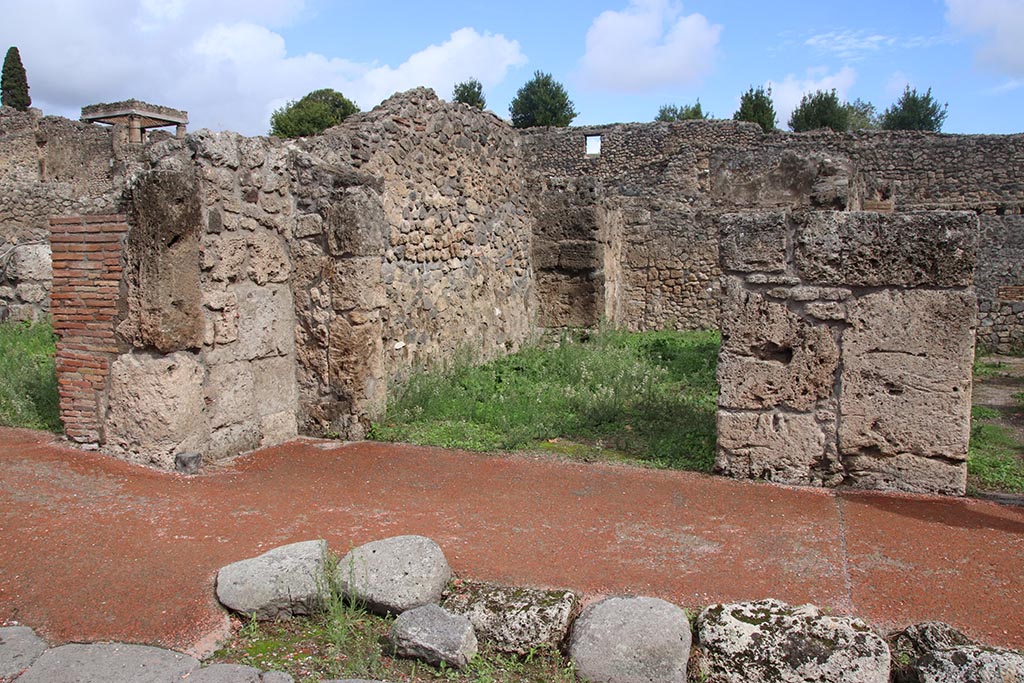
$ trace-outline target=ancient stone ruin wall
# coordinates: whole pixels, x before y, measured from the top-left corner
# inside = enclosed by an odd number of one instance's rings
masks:
[[[176,454],[196,451],[209,462],[305,434],[363,437],[368,417],[384,409],[387,384],[417,365],[442,362],[466,347],[480,357],[517,347],[533,330],[528,226],[513,133],[493,116],[443,104],[430,92],[412,91],[315,139],[291,142],[204,131],[150,145],[126,193],[130,228],[122,246],[123,275],[116,327],[117,346],[93,392],[92,414],[101,415],[95,430],[77,430],[71,437],[134,460],[172,468]],[[78,298],[76,315],[90,316],[92,301]]]
[[[952,494],[965,492],[967,450],[970,430],[971,384],[977,300],[972,284],[978,235],[975,213],[936,212],[899,214],[771,211],[726,215],[720,219],[723,280],[722,345],[718,366],[719,394],[717,471],[732,476],[794,484],[856,487]]]
[[[118,209],[123,184],[123,167],[116,162],[118,155],[111,129],[83,124],[56,117],[42,117],[36,109],[24,112],[2,107],[0,111],[0,319],[34,320],[48,312],[52,272],[48,221],[51,216],[110,213]]]
[[[530,168],[536,169],[530,194],[537,202],[539,242],[559,235],[556,217],[578,211],[621,216],[622,224],[611,223],[613,239],[591,240],[592,263],[601,263],[602,244],[618,245],[621,256],[615,282],[595,266],[573,272],[538,265],[539,311],[553,323],[572,325],[580,317],[566,317],[564,302],[575,292],[602,283],[596,315],[633,329],[717,327],[718,262],[716,217],[722,213],[779,208],[898,211],[964,209],[980,214],[983,239],[979,247],[978,283],[981,343],[996,350],[1021,350],[1024,321],[1018,287],[1022,282],[1006,251],[1019,241],[1024,190],[1024,136],[967,136],[884,132],[791,134],[779,132],[765,135],[753,124],[695,121],[678,123],[635,124],[538,131],[524,135],[524,152]],[[600,155],[586,154],[587,136],[601,136]],[[593,187],[586,196],[560,190],[579,186]],[[555,283],[544,288],[541,283],[546,276]]]

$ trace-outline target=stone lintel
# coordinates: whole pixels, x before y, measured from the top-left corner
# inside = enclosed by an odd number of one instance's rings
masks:
[[[172,125],[184,125],[188,123],[188,113],[184,111],[147,103],[136,100],[128,100],[120,102],[96,104],[83,107],[81,113],[81,120],[87,122],[94,122],[112,124],[121,123],[133,119],[137,120],[141,128],[162,127]]]

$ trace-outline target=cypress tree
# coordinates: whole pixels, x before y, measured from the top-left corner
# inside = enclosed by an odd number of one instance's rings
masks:
[[[0,93],[2,93],[2,102],[3,106],[9,106],[21,111],[27,111],[32,102],[29,93],[29,87],[25,70],[23,66],[18,48],[13,46],[7,51],[2,70],[2,78],[0,78]]]

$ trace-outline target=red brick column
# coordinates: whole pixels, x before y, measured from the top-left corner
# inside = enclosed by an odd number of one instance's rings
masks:
[[[50,218],[53,275],[51,313],[55,332],[58,336],[56,368],[60,400],[60,412],[66,435],[76,442],[96,444],[101,443],[110,363],[120,351],[115,331],[122,268],[121,255],[124,237],[129,229],[123,214]]]

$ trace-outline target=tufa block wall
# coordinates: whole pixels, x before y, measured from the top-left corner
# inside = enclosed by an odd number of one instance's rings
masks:
[[[963,495],[966,484],[966,460],[970,430],[971,378],[977,305],[972,283],[977,247],[977,216],[972,213],[935,212],[898,214],[776,211],[721,216],[722,342],[718,368],[719,392],[717,471],[730,476],[794,484],[855,487]]]

